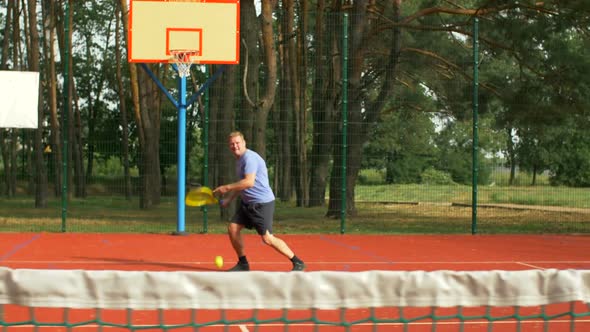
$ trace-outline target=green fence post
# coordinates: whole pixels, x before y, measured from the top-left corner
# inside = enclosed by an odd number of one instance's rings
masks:
[[[208,159],[209,147],[208,135],[209,131],[209,89],[207,89],[203,92],[204,94],[204,113],[203,136],[204,153],[203,168],[203,182],[205,186],[209,186],[208,182],[209,157]],[[208,210],[207,206],[203,206],[203,226],[202,233],[208,233]],[[209,79],[209,65],[205,65],[205,70],[206,78]]]
[[[344,13],[343,18],[343,28],[342,55],[343,53],[342,62],[342,156],[342,177],[341,210],[341,222],[340,233],[345,234],[346,212],[347,190],[347,114],[347,80],[348,44],[348,13]]]
[[[69,0],[65,0],[65,19],[64,30],[65,34],[64,39],[64,53],[63,70],[64,74],[63,95],[62,133],[63,146],[62,157],[62,181],[61,204],[61,216],[62,218],[61,231],[66,233],[66,227],[68,196],[68,144],[69,132],[68,128],[69,108],[69,56],[70,58],[69,49],[69,33],[70,29],[69,8]]]
[[[478,48],[479,44],[478,39],[478,18],[476,17],[473,24],[473,99],[473,139],[472,162],[472,234],[477,234],[477,205],[478,183],[478,108]]]

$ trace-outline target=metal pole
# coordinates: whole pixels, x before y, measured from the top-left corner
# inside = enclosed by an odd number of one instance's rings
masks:
[[[213,76],[208,78],[201,88],[187,101],[186,94],[186,77],[179,76],[179,101],[176,100],[159,80],[157,76],[153,73],[145,63],[142,63],[141,66],[165,95],[179,111],[178,118],[178,147],[177,178],[178,176],[177,187],[178,192],[177,199],[177,230],[172,233],[180,235],[185,234],[185,208],[186,186],[186,148],[185,144],[186,132],[186,105],[194,103],[201,93],[208,92],[208,88],[213,81],[223,73],[225,66],[222,66]],[[206,115],[206,130],[208,130],[208,113]],[[208,150],[208,140],[206,140],[206,151]],[[206,112],[208,112],[208,101],[207,100]],[[205,223],[205,232],[207,232],[207,227]],[[208,160],[204,161],[208,166]],[[205,221],[207,215],[205,209]],[[207,157],[207,151],[204,155]],[[205,179],[207,182],[208,175]]]
[[[185,147],[186,139],[186,77],[180,75],[179,84],[179,93],[178,124],[178,136],[177,157],[178,161],[177,166],[177,233],[181,235],[185,233],[185,207],[186,185],[186,145]]]
[[[69,34],[70,29],[69,8],[69,0],[65,1],[64,34],[64,48],[63,75],[64,77],[63,92],[62,135],[63,146],[62,159],[62,181],[61,204],[62,213],[61,214],[62,219],[61,228],[61,232],[66,232],[67,209],[68,203],[68,153],[69,125],[68,121],[69,115],[69,102],[70,98],[69,85],[69,60],[70,56],[69,52],[70,46]]]
[[[472,162],[472,234],[477,234],[477,209],[478,187],[478,149],[479,151],[478,142],[478,67],[478,48],[479,44],[478,37],[478,18],[474,18],[473,29],[473,102],[473,139]]]
[[[347,87],[348,79],[347,73],[348,53],[348,13],[344,13],[343,20],[343,34],[342,55],[343,53],[342,62],[342,162],[341,203],[341,220],[340,233],[343,234],[345,233],[347,193],[347,112],[348,114],[347,105],[347,93],[348,85]]]

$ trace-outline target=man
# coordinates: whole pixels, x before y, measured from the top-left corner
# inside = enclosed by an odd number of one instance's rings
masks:
[[[237,178],[241,179],[236,182],[219,186],[212,192],[217,195],[226,195],[222,201],[222,207],[227,207],[236,197],[241,196],[241,202],[236,213],[228,226],[228,234],[232,245],[238,257],[238,263],[228,271],[249,271],[250,267],[245,254],[241,230],[245,227],[249,229],[255,228],[265,244],[270,246],[289,259],[293,263],[292,271],[303,271],[306,267],[303,261],[298,258],[284,241],[272,234],[272,228],[275,205],[275,197],[269,184],[268,173],[265,161],[259,154],[246,148],[246,142],[241,132],[235,131],[228,136],[229,148],[237,160],[236,165]]]

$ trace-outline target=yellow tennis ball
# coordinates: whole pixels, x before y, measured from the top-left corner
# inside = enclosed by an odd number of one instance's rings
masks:
[[[216,256],[215,259],[215,264],[218,268],[222,268],[223,264],[223,257],[221,256]]]

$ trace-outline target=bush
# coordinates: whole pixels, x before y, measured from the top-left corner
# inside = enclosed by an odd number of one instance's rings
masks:
[[[120,157],[110,156],[109,158],[103,161],[99,160],[96,160],[94,168],[94,172],[93,176],[98,177],[122,177],[124,174],[124,168],[121,161]],[[139,171],[137,166],[133,166],[130,170],[131,176],[139,176]]]
[[[449,173],[437,170],[433,168],[428,168],[421,174],[422,184],[431,184],[442,185],[455,184],[452,177]]]
[[[359,173],[358,180],[358,184],[365,185],[374,185],[383,184],[384,182],[384,175],[382,171],[374,169],[362,169]]]

